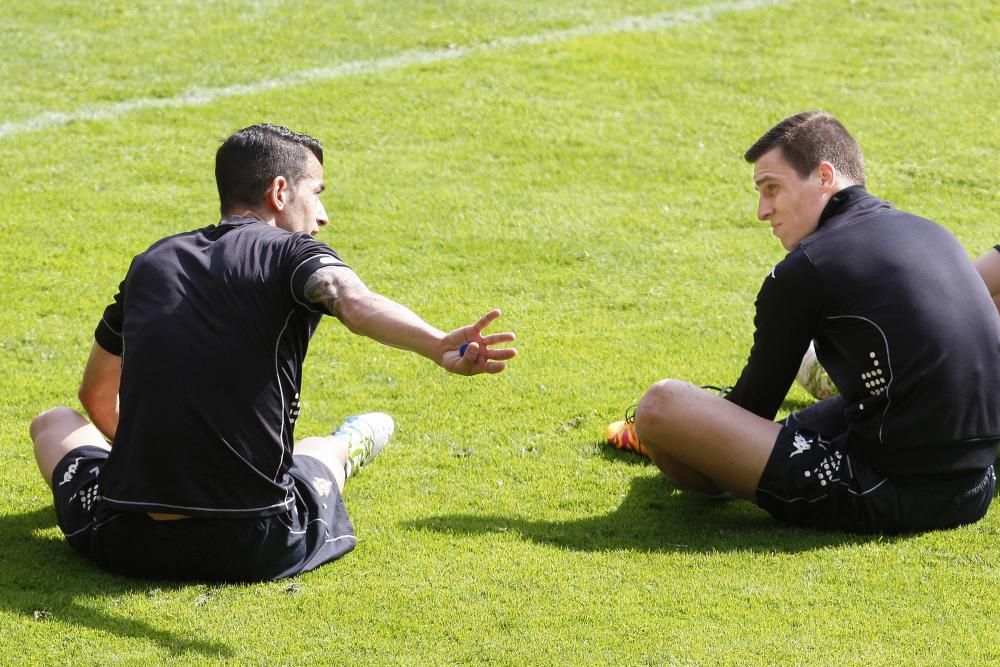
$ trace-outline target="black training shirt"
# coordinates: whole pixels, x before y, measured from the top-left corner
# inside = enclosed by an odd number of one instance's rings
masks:
[[[306,301],[303,294],[305,281],[319,266],[344,264],[333,250],[303,233],[291,233],[251,218],[231,217],[214,226],[165,238],[135,257],[113,303],[108,306],[95,334],[99,346],[123,357],[119,423],[110,457],[101,474],[102,495],[108,504],[120,510],[168,512],[221,517],[265,516],[287,510],[293,505],[292,482],[287,472],[291,462],[294,424],[298,415],[302,365],[310,339],[325,310]]]
[[[727,399],[765,418],[773,419],[791,384],[810,340],[815,340],[817,355],[846,402],[848,450],[887,473],[936,475],[985,468],[994,462],[1000,428],[1000,406],[995,393],[1000,383],[1000,319],[984,285],[963,247],[951,234],[937,224],[896,209],[856,185],[835,194],[823,212],[818,229],[776,265],[764,281],[757,298],[754,341],[747,364]]]

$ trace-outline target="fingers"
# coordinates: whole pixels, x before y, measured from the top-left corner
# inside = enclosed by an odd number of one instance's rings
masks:
[[[501,316],[501,311],[498,309],[493,309],[478,320],[473,326],[473,327],[478,334],[487,327],[494,321]]]
[[[498,349],[485,349],[485,357],[490,360],[505,360],[514,358],[518,352],[513,348],[502,348]]]
[[[473,324],[457,329],[446,337],[446,346],[452,350],[449,354],[457,354],[457,358],[445,364],[447,368],[459,374],[474,375],[484,373],[496,374],[507,368],[503,360],[513,359],[517,353],[513,348],[490,349],[495,345],[513,342],[517,338],[513,332],[496,333],[484,336],[480,333],[501,315],[500,309],[493,309],[481,317]]]
[[[504,332],[502,333],[491,334],[483,337],[483,344],[488,346],[515,341],[516,337],[513,332]]]
[[[515,335],[510,332],[505,332],[482,337],[482,344],[472,343],[468,343],[464,345],[465,349],[465,353],[459,355],[464,359],[468,359],[474,345],[476,348],[476,356],[470,358],[473,360],[482,357],[485,361],[496,360],[504,360],[511,359],[516,356],[517,352],[515,348],[492,348],[491,346],[501,343],[507,343],[515,340]],[[493,372],[498,372],[503,369],[501,368]]]
[[[502,362],[494,361],[490,361],[483,365],[483,367],[477,372],[483,373],[494,374],[502,372],[506,368],[506,364]]]
[[[516,350],[511,348],[493,349],[472,342],[467,345],[464,355],[460,357],[461,368],[464,373],[470,375],[485,373],[493,374],[501,372],[506,368],[506,364],[501,360],[508,360],[514,358],[517,354]]]
[[[464,374],[473,375],[484,372],[484,368],[490,363],[487,355],[483,355],[483,359],[480,363],[480,347],[478,343],[472,342],[467,345],[465,353],[460,359],[463,367]],[[490,351],[486,350],[487,354]]]
[[[463,344],[462,348],[465,348],[464,353],[460,353],[460,357],[469,368],[475,367],[475,363],[478,358],[480,349],[479,344],[475,342]]]

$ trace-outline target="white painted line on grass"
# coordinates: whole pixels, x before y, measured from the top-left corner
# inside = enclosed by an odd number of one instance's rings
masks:
[[[661,14],[629,17],[603,24],[592,24],[528,35],[501,38],[478,45],[434,50],[406,51],[397,55],[376,59],[355,61],[293,73],[280,79],[266,79],[250,83],[214,88],[193,88],[177,96],[161,98],[141,98],[115,103],[86,107],[70,112],[45,112],[24,121],[10,121],[0,124],[0,139],[24,133],[55,128],[77,121],[96,121],[114,119],[133,112],[151,109],[171,109],[209,104],[222,99],[244,96],[304,84],[458,59],[477,53],[568,41],[574,39],[617,33],[653,32],[683,25],[706,22],[724,13],[747,11],[780,4],[788,0],[745,0],[703,6]]]

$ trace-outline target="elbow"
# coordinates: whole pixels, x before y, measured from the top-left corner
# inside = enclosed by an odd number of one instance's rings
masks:
[[[79,388],[77,394],[78,399],[81,405],[87,413],[92,414],[92,411],[98,400],[97,394],[92,387],[85,383],[82,383]]]
[[[367,290],[354,290],[339,297],[337,304],[338,316],[341,321],[352,333],[364,335],[365,330],[364,325],[373,312],[374,300],[374,294]]]
[[[89,415],[101,414],[107,409],[117,406],[117,391],[111,393],[106,389],[84,382],[79,388],[77,394],[80,404]]]

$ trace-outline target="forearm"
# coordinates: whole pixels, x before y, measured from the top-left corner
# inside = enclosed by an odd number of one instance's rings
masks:
[[[93,423],[109,441],[114,439],[117,428],[119,416],[119,403],[118,398],[121,370],[121,357],[106,351],[96,341],[92,346],[78,393],[79,400]]]
[[[368,289],[350,269],[344,266],[326,266],[316,270],[306,281],[303,295],[309,302],[322,305],[328,313],[340,319],[352,332],[369,337],[383,344],[415,352],[433,361],[450,372],[465,375],[501,372],[505,367],[505,361],[516,356],[516,349],[489,349],[494,345],[511,342],[516,338],[512,332],[484,335],[482,331],[502,313],[495,308],[473,323],[446,333],[430,325],[408,308]]]
[[[366,336],[386,345],[412,351],[440,364],[444,349],[442,343],[445,333],[429,324],[408,308],[374,292],[363,294],[341,299],[338,304],[340,320],[354,333]]]
[[[368,289],[352,270],[346,267],[331,267],[318,268],[305,284],[305,296],[309,301],[324,305],[328,312],[338,318],[351,332],[369,337],[383,344],[415,352],[440,364],[444,350],[441,340],[446,336],[443,332],[430,325],[408,308]]]
[[[740,377],[725,398],[766,419],[774,419],[794,380],[804,354],[816,332],[815,324],[819,319],[817,308],[820,301],[815,271],[812,265],[802,260],[779,263],[781,270],[773,272],[765,280],[755,302],[754,339],[747,363]]]
[[[92,423],[105,437],[109,442],[113,440],[116,433],[119,418],[118,399],[117,395],[101,399],[87,398],[81,395],[80,400]]]

